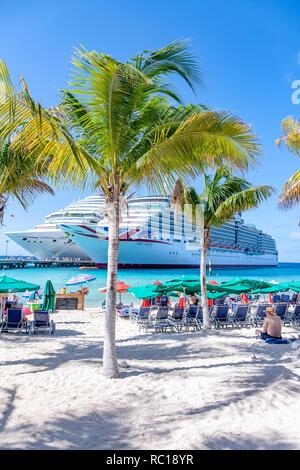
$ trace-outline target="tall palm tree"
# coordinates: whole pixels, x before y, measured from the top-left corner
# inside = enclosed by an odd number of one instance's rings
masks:
[[[54,194],[52,188],[44,181],[46,171],[40,165],[36,165],[34,157],[26,158],[23,153],[12,149],[10,139],[0,143],[0,226],[3,226],[3,221],[5,208],[9,198],[15,198],[25,210],[28,206],[39,194],[46,193]]]
[[[33,100],[25,84],[23,91],[15,93],[4,64],[2,66],[2,80],[4,92],[0,101],[0,119],[10,123],[13,130],[26,118],[26,124],[14,140],[14,148],[24,148],[39,161],[49,157],[48,173],[59,183],[69,182],[74,185],[90,183],[101,189],[105,197],[105,213],[108,223],[108,246],[107,285],[103,363],[105,376],[112,378],[119,377],[115,340],[116,288],[118,264],[120,201],[132,186],[145,185],[152,191],[163,192],[167,181],[171,188],[177,177],[197,177],[205,168],[226,163],[232,167],[247,170],[261,154],[257,138],[249,126],[236,117],[224,112],[207,111],[200,105],[174,106],[170,99],[179,101],[179,96],[162,80],[171,74],[179,74],[192,86],[202,80],[199,71],[186,43],[180,42],[171,44],[156,52],[145,52],[124,63],[94,51],[78,50],[73,60],[74,70],[70,89],[65,92],[62,107],[46,110]]]
[[[203,311],[203,325],[204,329],[210,329],[210,324],[207,295],[206,278],[207,253],[211,242],[210,237],[210,230],[212,226],[220,226],[231,219],[236,213],[254,208],[267,199],[275,191],[271,186],[263,185],[252,187],[251,183],[230,173],[227,169],[218,168],[213,175],[208,174],[204,174],[204,189],[199,195],[193,187],[187,187],[181,180],[177,180],[174,186],[171,197],[172,204],[176,211],[180,205],[181,208],[185,203],[191,206],[191,215],[198,225],[201,232],[201,292]]]
[[[281,124],[282,132],[282,137],[276,140],[276,143],[279,147],[282,143],[289,151],[295,153],[300,159],[300,121],[290,116],[283,120]],[[283,191],[279,199],[279,206],[286,209],[291,208],[300,201],[300,170],[298,170],[287,182],[284,187]]]

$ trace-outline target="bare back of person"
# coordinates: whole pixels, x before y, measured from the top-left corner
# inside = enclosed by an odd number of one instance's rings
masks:
[[[270,336],[277,338],[281,338],[282,333],[281,320],[277,315],[269,315],[267,314],[264,321],[264,333],[266,333]]]

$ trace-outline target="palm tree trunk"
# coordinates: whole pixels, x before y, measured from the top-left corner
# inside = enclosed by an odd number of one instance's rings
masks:
[[[103,353],[103,369],[105,377],[110,378],[119,378],[120,376],[118,366],[115,340],[116,320],[116,290],[118,266],[119,238],[119,195],[115,194],[111,200],[107,202],[106,209],[106,214],[108,218],[108,225],[109,229],[108,238],[108,254],[107,277],[106,309],[105,318],[104,348]]]
[[[206,266],[207,252],[209,241],[209,231],[208,227],[203,229],[202,239],[201,262],[201,293],[203,313],[203,329],[206,330],[211,328],[210,321],[208,305],[207,293],[206,282]]]

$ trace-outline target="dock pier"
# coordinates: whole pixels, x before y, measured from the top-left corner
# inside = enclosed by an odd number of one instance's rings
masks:
[[[16,259],[10,260],[0,259],[0,270],[7,269],[16,269],[32,267],[45,268],[58,267],[56,268],[63,267],[61,268],[70,267],[81,267],[83,266],[94,267],[95,265],[94,261],[90,260],[36,260]]]

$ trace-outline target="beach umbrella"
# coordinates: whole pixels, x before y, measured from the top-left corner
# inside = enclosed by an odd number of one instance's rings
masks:
[[[147,299],[143,299],[141,306],[143,307],[147,307],[150,306],[149,300]]]
[[[247,295],[244,293],[242,293],[241,296],[241,302],[244,303],[248,304],[249,303],[248,300]]]
[[[121,295],[122,293],[126,293],[131,286],[124,283],[125,282],[119,281],[118,281],[116,285],[116,290],[118,294],[119,292],[119,300],[121,304]],[[107,289],[107,287],[101,287],[103,288],[98,288],[98,292],[102,293],[106,293]]]
[[[281,283],[269,285],[268,287],[263,288],[259,288],[253,291],[254,294],[258,293],[265,294],[280,292],[285,292],[283,291],[291,290],[291,286],[290,288],[291,283],[285,282],[283,282]]]
[[[0,277],[0,293],[21,292],[31,291],[36,291],[41,287],[38,285],[34,284],[24,281],[8,277],[4,274],[3,273]]]
[[[65,284],[68,286],[81,284],[95,280],[96,278],[95,276],[86,274],[79,274],[81,275],[74,276]]]
[[[46,283],[44,291],[44,299],[42,307],[42,309],[47,310],[53,311],[54,310],[55,298],[55,290],[51,281],[52,280],[48,280]]]

